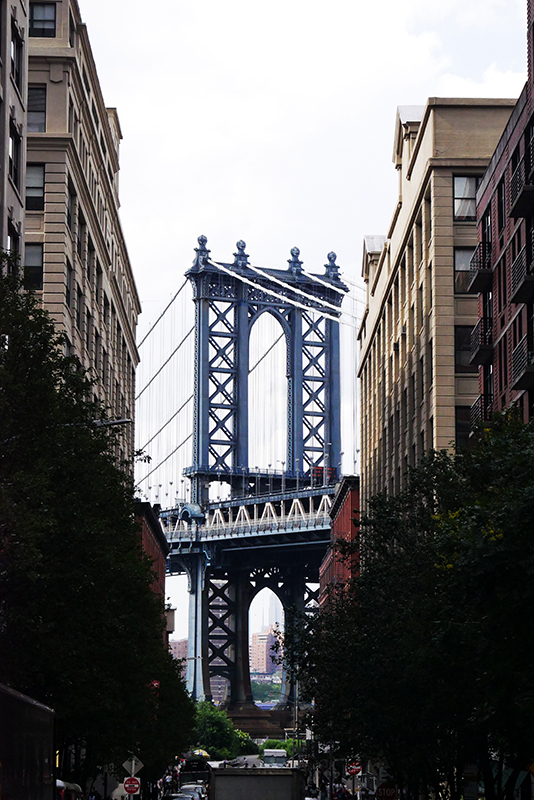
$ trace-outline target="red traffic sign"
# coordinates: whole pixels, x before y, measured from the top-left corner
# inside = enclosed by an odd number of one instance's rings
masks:
[[[348,763],[346,768],[347,774],[353,776],[357,776],[361,775],[362,771],[361,763],[356,761]]]
[[[129,794],[135,794],[139,793],[140,789],[140,780],[135,777],[127,777],[124,782],[124,787],[125,791]]]
[[[397,791],[396,787],[385,783],[381,783],[377,788],[374,796],[380,800],[396,800],[397,795]]]

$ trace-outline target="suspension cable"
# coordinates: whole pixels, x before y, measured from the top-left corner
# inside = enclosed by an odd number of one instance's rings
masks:
[[[136,488],[140,486],[146,479],[158,469],[185,444],[188,440],[192,438],[194,432],[191,432],[178,446],[161,461],[152,469],[136,484]]]
[[[151,384],[173,357],[179,349],[184,343],[194,330],[195,326],[193,325],[185,335],[175,349],[143,388],[137,395],[135,398],[136,402],[140,397]]]
[[[178,410],[170,417],[150,439],[139,449],[143,451],[165,428],[183,409],[193,398],[194,396],[192,393],[184,402]]]
[[[249,376],[253,371],[262,361],[273,349],[279,341],[286,335],[282,332],[279,336],[249,370]]]
[[[187,283],[187,279],[185,279],[183,283],[178,290],[167,306],[154,323],[138,345],[136,347],[140,348],[166,313],[172,304],[176,299]]]

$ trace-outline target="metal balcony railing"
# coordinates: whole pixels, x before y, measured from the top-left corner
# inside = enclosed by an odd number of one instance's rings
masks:
[[[529,342],[529,338],[526,334],[513,351],[512,356],[512,385],[515,390],[530,388],[534,385],[534,346]]]
[[[471,358],[473,359],[480,350],[482,348],[491,348],[493,345],[493,320],[486,318],[480,318],[478,322],[474,327],[471,334]]]
[[[471,407],[470,412],[470,422],[472,428],[476,427],[478,423],[490,421],[492,414],[493,394],[484,394],[479,396],[475,402]]]
[[[527,160],[524,155],[520,160],[515,170],[512,175],[510,185],[510,203],[512,207],[516,202],[525,184],[526,174]],[[530,163],[530,158],[528,158],[528,163]]]
[[[532,143],[526,148],[526,152],[520,160],[512,175],[510,183],[510,216],[514,218],[525,217],[530,217],[534,210],[534,186],[532,182],[532,172],[534,151],[532,151]]]
[[[511,271],[511,302],[516,303],[522,303],[529,302],[534,296],[534,278],[532,253],[534,252],[534,241],[530,241],[524,246],[516,257],[512,264]],[[534,227],[530,238],[534,232]]]
[[[492,271],[492,248],[491,243],[485,242],[480,242],[475,249],[471,258],[469,270],[470,274],[468,291],[473,292],[483,291],[488,285],[491,289]]]

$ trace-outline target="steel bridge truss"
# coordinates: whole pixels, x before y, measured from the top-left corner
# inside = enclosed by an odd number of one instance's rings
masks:
[[[293,248],[288,270],[260,270],[249,265],[244,242],[237,242],[238,251],[232,264],[211,261],[204,237],[200,237],[193,266],[186,274],[193,285],[196,310],[195,343],[195,394],[193,465],[185,471],[192,480],[192,500],[204,507],[208,502],[209,482],[221,480],[229,482],[234,493],[244,474],[251,475],[248,463],[249,436],[248,421],[249,414],[248,391],[250,331],[260,315],[267,312],[273,315],[281,325],[286,344],[287,410],[287,468],[289,473],[299,472],[303,484],[325,474],[335,480],[340,459],[340,432],[339,317],[343,293],[348,290],[340,281],[334,254],[329,254],[329,263],[323,276],[308,275],[303,272],[298,249]]]

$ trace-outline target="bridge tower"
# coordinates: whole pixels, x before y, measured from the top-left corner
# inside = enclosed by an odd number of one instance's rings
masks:
[[[311,540],[307,555],[282,559],[280,555],[266,559],[262,548],[249,547],[245,557],[227,549],[224,557],[197,525],[210,515],[209,483],[226,481],[235,504],[262,494],[264,509],[269,495],[283,508],[288,496],[306,495],[311,503],[320,486],[333,488],[341,458],[340,423],[340,354],[339,317],[346,286],[341,282],[335,253],[329,253],[323,275],[304,273],[299,248],[292,248],[287,269],[260,269],[250,264],[244,242],[239,240],[232,264],[211,260],[206,237],[200,236],[194,262],[186,274],[193,287],[195,310],[195,363],[193,464],[184,471],[191,481],[191,506],[181,516],[197,528],[193,544],[175,556],[188,573],[190,594],[190,628],[187,687],[197,699],[210,698],[209,678],[215,674],[224,675],[230,682],[230,704],[234,708],[252,700],[248,660],[248,612],[251,599],[264,586],[271,586],[280,598],[286,612],[306,603],[307,582],[318,579],[319,552]],[[263,313],[270,313],[279,321],[285,338],[287,393],[287,468],[278,476],[249,467],[249,345],[252,326]]]

